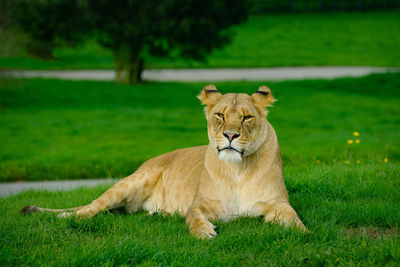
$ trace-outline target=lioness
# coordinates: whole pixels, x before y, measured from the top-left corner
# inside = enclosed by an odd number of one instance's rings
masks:
[[[88,205],[67,209],[48,209],[31,206],[25,207],[21,212],[28,213],[39,211],[60,212],[59,217],[77,216],[82,217],[92,217],[104,210],[122,207],[129,213],[144,209],[151,214],[158,211],[169,213],[178,212],[182,215],[186,215],[186,221],[192,234],[199,238],[212,238],[216,236],[215,227],[209,220],[218,219],[225,221],[241,216],[264,216],[265,221],[297,226],[300,230],[307,230],[289,203],[288,194],[284,184],[280,151],[275,131],[266,118],[267,113],[266,108],[275,101],[269,88],[262,86],[253,95],[228,93],[223,95],[212,85],[207,85],[198,97],[204,105],[208,128],[209,145],[177,150],[148,160],[132,174],[118,182],[98,198]]]

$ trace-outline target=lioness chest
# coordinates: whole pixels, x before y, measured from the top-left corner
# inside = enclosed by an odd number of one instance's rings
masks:
[[[151,213],[159,211],[163,211],[172,214],[177,212],[184,216],[187,210],[193,202],[197,191],[201,177],[201,171],[204,167],[204,156],[206,147],[194,147],[169,153],[161,157],[157,158],[153,168],[156,166],[162,169],[159,180],[153,190],[152,194],[144,202],[143,208]],[[216,218],[227,222],[240,216],[256,216],[260,215],[255,208],[255,204],[265,198],[265,194],[259,192],[265,192],[256,177],[250,177],[245,173],[237,173],[235,172],[228,175],[229,179],[223,181],[221,180],[211,179],[210,184],[206,185],[211,206],[214,203],[217,208]]]
[[[217,218],[223,221],[227,221],[232,220],[238,217],[245,216],[258,216],[262,214],[256,209],[256,204],[266,197],[258,187],[257,189],[257,183],[238,183],[234,180],[230,183],[228,183],[219,189],[218,195],[219,195],[218,201],[221,207],[218,213]]]

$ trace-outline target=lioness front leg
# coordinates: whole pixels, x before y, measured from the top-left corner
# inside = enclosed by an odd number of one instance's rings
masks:
[[[217,234],[214,230],[216,226],[214,226],[208,219],[211,215],[212,207],[207,207],[207,203],[195,202],[189,207],[186,216],[186,222],[188,225],[190,232],[195,236],[202,239],[210,238],[214,238]]]
[[[267,202],[260,202],[256,204],[261,210],[265,221],[268,222],[278,223],[285,226],[294,226],[303,231],[308,231],[296,212],[291,206],[288,201],[271,201]]]

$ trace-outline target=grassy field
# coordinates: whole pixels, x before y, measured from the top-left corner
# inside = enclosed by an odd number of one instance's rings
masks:
[[[128,215],[115,212],[107,212],[95,217],[91,220],[59,219],[53,214],[36,214],[27,217],[19,214],[19,210],[26,205],[33,204],[49,207],[65,207],[86,204],[106,190],[109,186],[103,186],[92,189],[83,188],[69,192],[28,192],[7,198],[0,198],[0,261],[3,266],[35,265],[58,266],[106,266],[123,265],[158,266],[297,266],[307,265],[316,266],[334,265],[357,266],[396,266],[400,264],[400,211],[399,204],[400,190],[399,167],[398,163],[349,165],[341,164],[319,166],[314,164],[309,164],[303,168],[286,168],[286,183],[291,199],[291,203],[312,233],[304,234],[293,229],[286,229],[280,226],[263,223],[261,218],[241,218],[229,223],[213,222],[217,227],[218,236],[214,240],[202,241],[191,237],[182,217],[176,216],[148,215],[144,212]]]
[[[0,181],[88,178],[105,177],[122,177],[134,171],[139,164],[151,157],[179,148],[207,144],[206,123],[200,103],[196,96],[205,84],[193,83],[149,83],[135,86],[119,85],[109,82],[69,81],[30,79],[23,80],[1,79],[0,84]],[[358,162],[365,164],[381,164],[385,158],[397,164],[400,159],[400,128],[399,124],[400,104],[400,74],[382,74],[359,79],[341,79],[329,81],[317,80],[267,83],[279,101],[270,111],[268,118],[276,129],[280,142],[284,161],[287,166],[307,166],[311,164],[332,165],[349,161],[352,166]],[[252,93],[263,83],[257,82],[221,83],[215,84],[224,92],[232,91]],[[347,144],[348,139],[359,139],[360,143]],[[361,135],[356,138],[352,135],[355,130]]]
[[[233,43],[221,50],[216,51],[209,57],[207,62],[186,62],[179,58],[161,59],[146,57],[146,68],[181,68],[194,67],[198,68],[245,67],[332,65],[400,66],[400,34],[400,10],[383,12],[310,14],[292,15],[274,15],[251,17],[247,22],[232,29],[236,34]],[[43,60],[27,57],[23,50],[18,50],[13,44],[0,59],[0,68],[23,69],[110,69],[114,67],[112,54],[92,41],[88,41],[76,49],[66,48],[60,48],[55,51],[56,60]]]
[[[143,212],[138,214],[104,213],[90,220],[58,219],[55,215],[37,214],[30,216],[19,215],[19,209],[28,204],[56,207],[64,207],[88,203],[105,190],[107,186],[90,189],[81,189],[70,192],[29,192],[4,199],[0,197],[0,260],[3,266],[25,265],[76,266],[122,265],[127,264],[145,266],[187,266],[231,266],[235,265],[290,266],[299,265],[394,266],[400,264],[400,210],[398,205],[400,180],[398,165],[390,163],[385,165],[378,164],[358,166],[346,166],[342,164],[334,166],[319,166],[311,165],[306,169],[286,171],[286,182],[292,204],[312,233],[307,235],[297,231],[263,223],[260,218],[241,218],[230,223],[215,222],[219,234],[214,240],[208,241],[197,240],[191,237],[182,217],[157,215],[149,216]]]
[[[400,125],[400,74],[380,74],[358,79],[317,80],[268,83],[279,102],[270,111],[268,118],[276,129],[284,161],[285,181],[292,205],[312,233],[308,234],[265,223],[259,218],[241,218],[230,223],[215,222],[219,235],[212,241],[197,240],[190,236],[182,216],[148,216],[145,212],[129,215],[116,212],[106,212],[90,220],[60,219],[48,214],[20,215],[18,210],[27,205],[62,208],[88,203],[110,187],[106,185],[90,189],[83,188],[68,192],[29,191],[18,195],[0,199],[0,261],[4,266],[25,265],[75,266],[100,265],[181,266],[188,265],[217,266],[250,265],[277,266],[304,265],[395,266],[400,264]],[[19,80],[1,79],[0,84],[0,173],[2,181],[76,178],[81,177],[116,177],[128,174],[149,157],[177,148],[207,143],[206,126],[201,106],[195,96],[205,84],[191,83],[151,83],[133,86],[101,82],[80,82],[33,79]],[[256,90],[261,83],[217,83],[217,87],[223,92],[238,91],[250,93]],[[360,133],[358,137],[353,135],[354,130]]]

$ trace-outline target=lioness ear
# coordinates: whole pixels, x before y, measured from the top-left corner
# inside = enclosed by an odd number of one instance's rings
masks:
[[[254,104],[259,106],[263,108],[265,108],[272,105],[276,100],[273,97],[270,89],[266,86],[262,86],[254,93],[253,93],[251,97]]]
[[[222,95],[216,88],[215,86],[210,84],[210,85],[205,86],[202,91],[198,96],[198,97],[204,105],[208,105],[206,106],[211,107],[213,106],[218,102]]]

